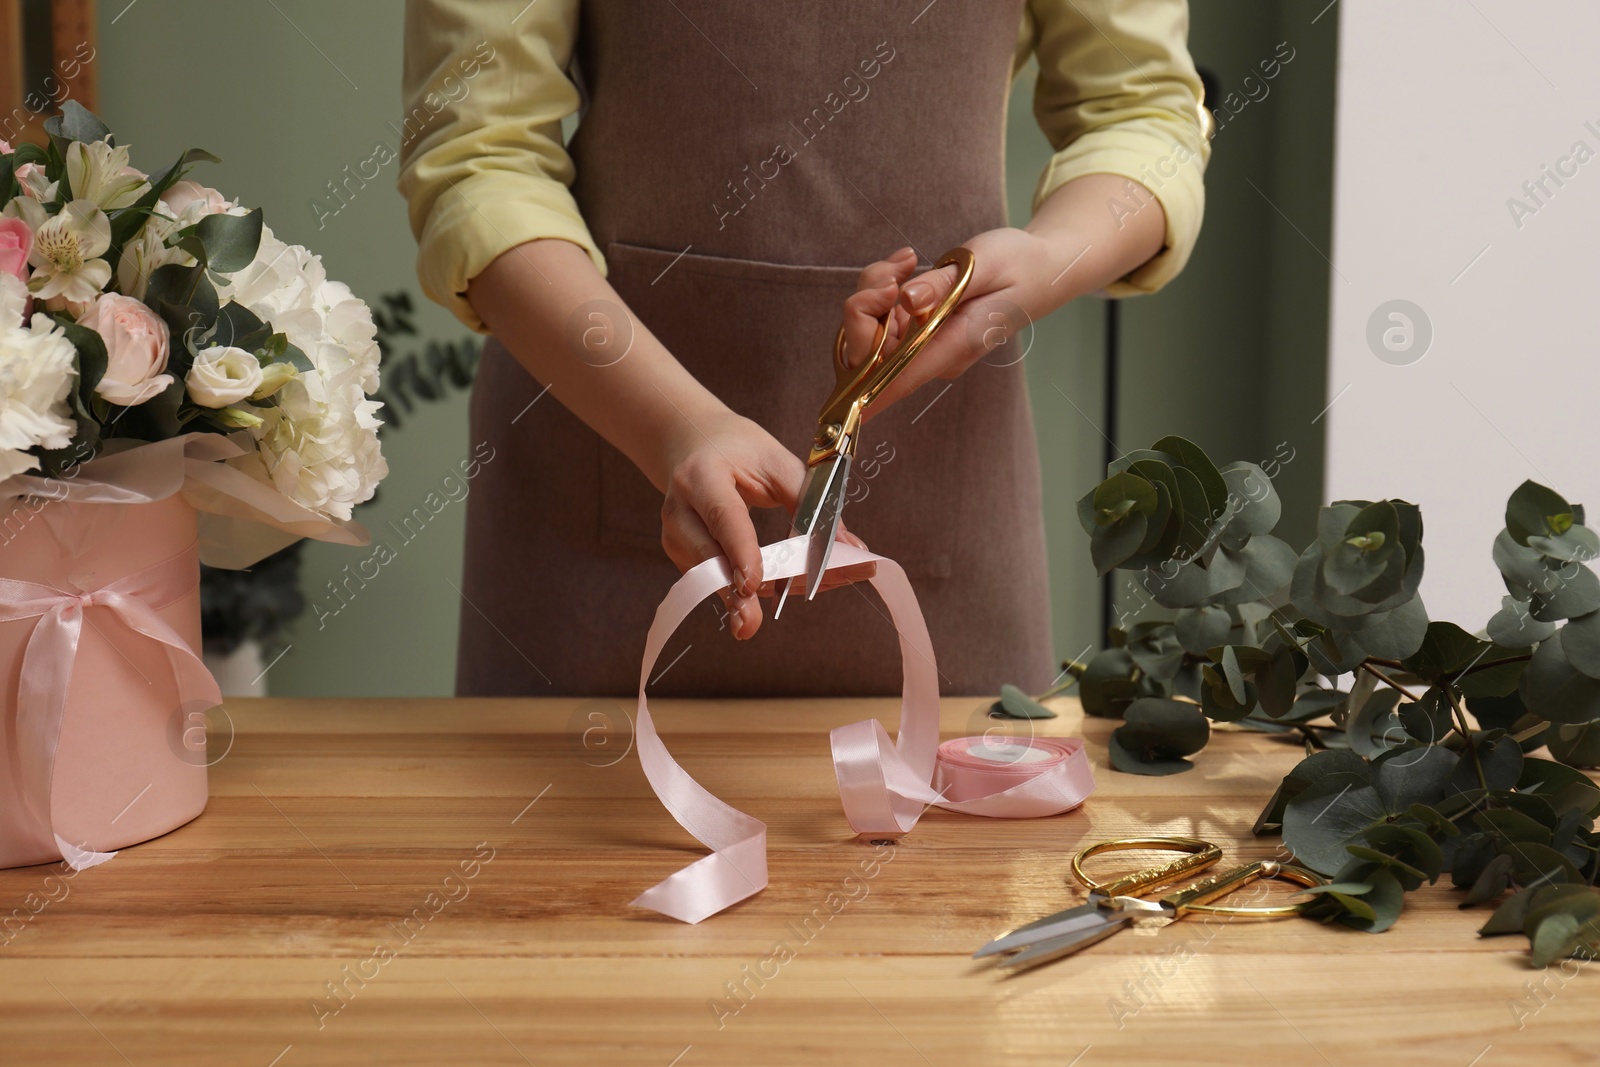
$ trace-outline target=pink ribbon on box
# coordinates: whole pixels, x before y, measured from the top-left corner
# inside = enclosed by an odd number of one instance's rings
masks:
[[[17,579],[0,579],[0,622],[37,619],[25,647],[18,690],[16,724],[22,802],[37,826],[41,846],[53,840],[67,864],[78,870],[104,862],[117,854],[83,850],[56,834],[52,813],[51,786],[70,685],[86,610],[101,607],[113,613],[128,630],[163,645],[182,701],[204,701],[207,708],[223,703],[216,681],[186,641],[156,612],[189,592],[197,582],[198,541],[168,559],[91,591],[71,592]]]
[[[1044,755],[1009,760],[973,754],[988,745],[983,738],[965,738],[939,745],[939,693],[933,651],[926,625],[904,570],[891,560],[842,542],[833,545],[828,570],[876,561],[878,573],[870,580],[885,604],[899,636],[903,675],[900,731],[893,745],[880,721],[873,719],[833,729],[829,738],[845,817],[857,834],[895,836],[910,831],[929,806],[997,819],[1051,816],[1078,807],[1094,790],[1092,772],[1081,741],[1074,739],[1008,739],[1006,746]],[[658,608],[647,636],[639,683],[637,740],[640,762],[655,793],[675,819],[712,852],[639,895],[632,903],[693,924],[757,893],[768,884],[765,824],[721,801],[693,779],[671,756],[655,729],[645,694],[646,681],[667,640],[697,604],[732,581],[726,560],[718,556],[689,570],[676,582]],[[763,579],[776,582],[805,572],[806,539],[802,536],[763,547]]]

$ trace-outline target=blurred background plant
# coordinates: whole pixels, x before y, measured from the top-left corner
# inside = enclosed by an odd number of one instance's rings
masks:
[[[201,567],[202,624],[205,661],[216,675],[225,695],[265,695],[264,671],[287,646],[286,634],[291,623],[303,613],[308,603],[300,588],[303,542],[298,542],[241,572]],[[398,291],[384,294],[372,308],[381,359],[382,385],[373,398],[382,402],[380,439],[397,431],[419,404],[437,402],[470,389],[482,351],[482,341],[470,335],[451,342],[421,341],[409,292]]]

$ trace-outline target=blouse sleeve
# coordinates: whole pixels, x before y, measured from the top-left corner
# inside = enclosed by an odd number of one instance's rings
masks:
[[[423,291],[477,332],[487,332],[465,297],[468,282],[498,256],[517,245],[538,238],[561,238],[585,248],[603,273],[606,266],[569,190],[575,172],[562,140],[561,119],[579,110],[579,93],[567,74],[577,27],[579,0],[409,0],[406,11],[399,189],[408,202],[410,224],[419,245],[417,271]]]
[[[1028,0],[1024,34],[1031,28],[1040,71],[1034,97],[1034,115],[1056,152],[1038,182],[1034,207],[1067,181],[1092,173],[1108,173],[1135,180],[1155,195],[1166,216],[1165,248],[1152,259],[1104,289],[1107,296],[1121,297],[1157,291],[1181,271],[1198,237],[1204,206],[1203,170],[1211,152],[1200,112],[1202,86],[1187,48],[1188,12],[1186,0]]]

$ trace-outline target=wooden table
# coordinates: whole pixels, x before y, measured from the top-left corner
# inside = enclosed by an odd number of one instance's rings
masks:
[[[669,747],[709,789],[769,823],[771,887],[695,927],[626,906],[635,894],[701,853],[653,798],[629,745],[629,722],[619,703],[551,700],[232,700],[232,746],[212,770],[212,804],[197,822],[56,885],[54,899],[0,947],[0,1063],[9,1065],[622,1064],[646,1067],[827,1063],[888,1065],[1370,1063],[1475,1067],[1595,1062],[1600,1041],[1600,974],[1531,971],[1524,938],[1478,939],[1485,910],[1457,911],[1458,894],[1443,888],[1419,892],[1394,930],[1376,937],[1299,920],[1150,926],[1120,935],[1075,958],[1009,979],[966,957],[996,931],[1066,904],[1069,851],[1086,839],[1156,832],[1206,836],[1249,858],[1273,855],[1278,841],[1249,836],[1254,815],[1297,754],[1291,745],[1224,727],[1191,773],[1170,778],[1129,777],[1105,766],[1106,721],[1084,720],[1069,700],[1041,733],[1089,736],[1100,790],[1079,813],[1008,823],[933,811],[897,846],[855,843],[839,811],[825,731],[873,714],[893,725],[895,701],[660,703],[655,712]],[[58,875],[53,866],[0,871],[0,915]],[[944,705],[945,736],[969,732],[977,701],[951,698]],[[213,729],[213,757],[229,740]]]

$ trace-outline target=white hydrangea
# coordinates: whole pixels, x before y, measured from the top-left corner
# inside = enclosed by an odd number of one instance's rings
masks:
[[[39,459],[27,451],[36,446],[52,449],[67,447],[76,431],[67,398],[75,382],[75,348],[49,316],[35,313],[30,324],[23,321],[28,292],[22,282],[9,274],[0,274],[0,481],[39,468]]]
[[[350,519],[353,507],[369,499],[388,470],[377,441],[379,403],[366,397],[378,387],[378,352],[370,309],[341,283],[328,280],[319,257],[304,247],[281,242],[265,226],[255,261],[218,286],[219,299],[238,301],[305,353],[315,369],[291,380],[274,395],[275,406],[236,405],[263,420],[248,431],[257,442],[257,455],[240,464],[304,507],[341,519]]]

